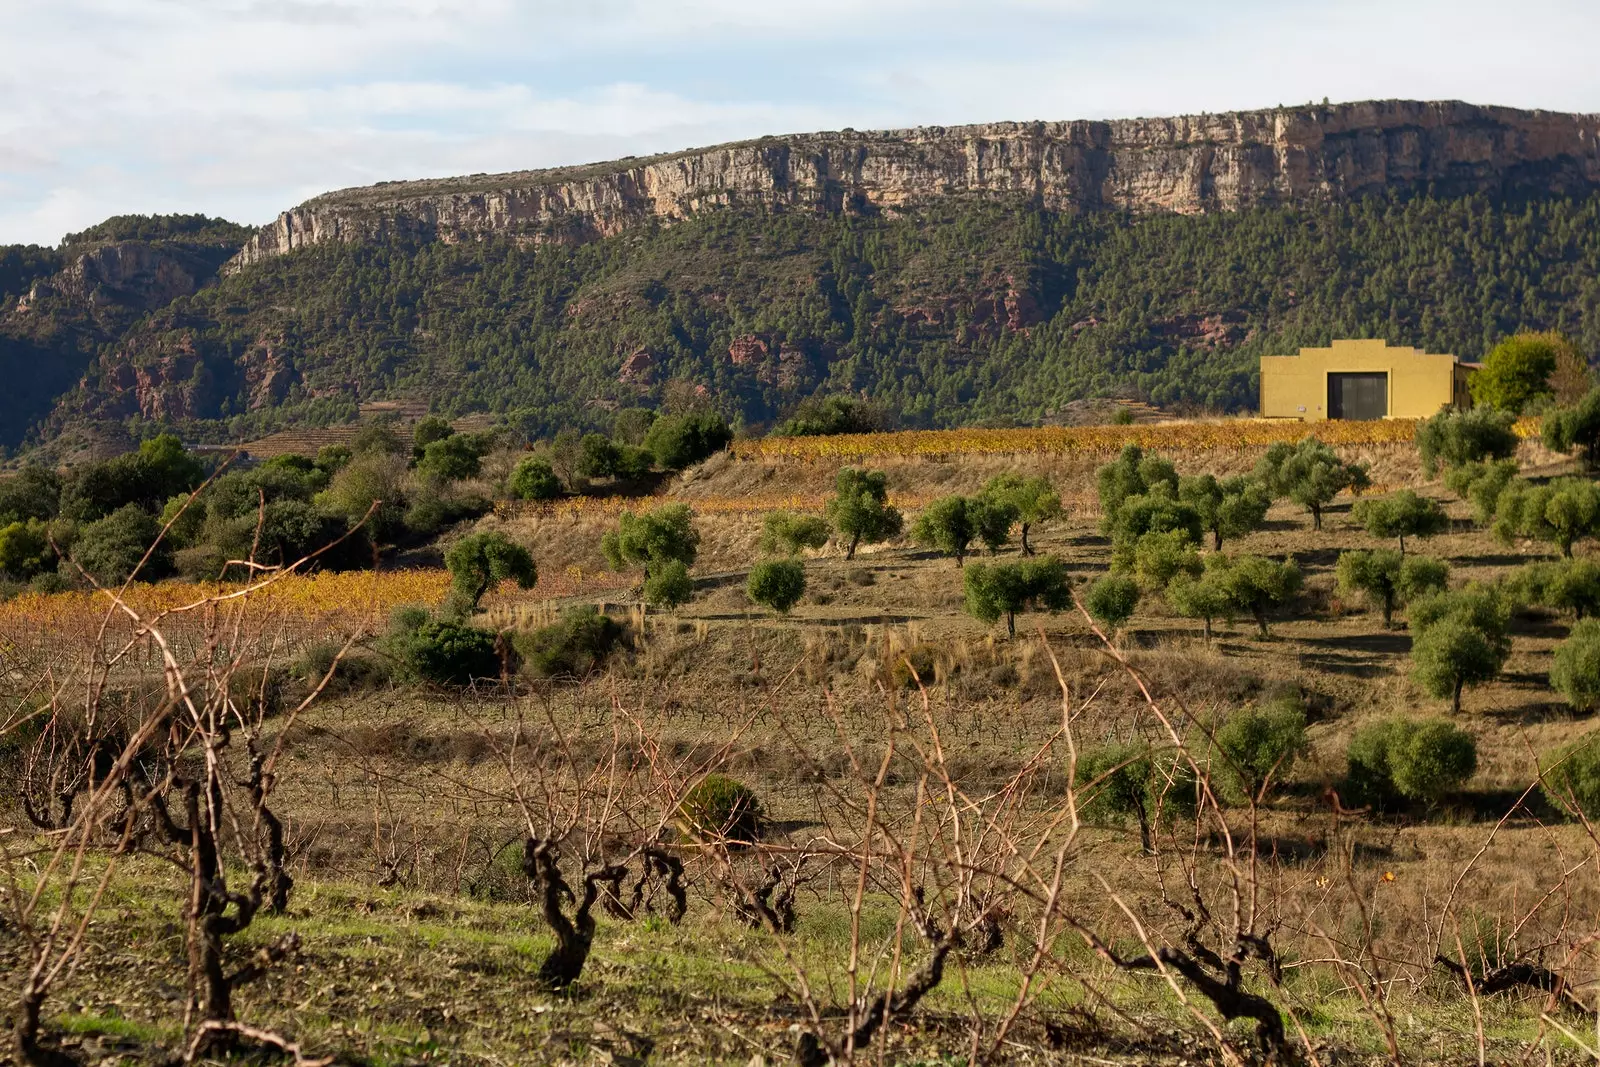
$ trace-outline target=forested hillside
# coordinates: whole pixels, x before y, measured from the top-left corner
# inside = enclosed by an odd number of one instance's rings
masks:
[[[32,281],[72,259],[73,248],[0,250],[0,359],[35,383],[0,400],[0,436],[7,445],[92,421],[172,426],[191,439],[232,439],[290,423],[344,421],[371,398],[424,399],[448,415],[484,410],[512,417],[532,436],[566,425],[603,425],[615,406],[678,404],[703,385],[708,401],[751,426],[770,422],[816,391],[865,393],[909,426],[1038,421],[1077,397],[1125,393],[1168,406],[1239,410],[1255,405],[1255,357],[1341,337],[1374,337],[1477,358],[1502,335],[1524,328],[1565,330],[1589,353],[1600,349],[1600,197],[1515,201],[1388,194],[1341,203],[1186,216],[1054,213],[1017,203],[950,198],[900,216],[731,209],[584,245],[520,245],[505,237],[458,244],[397,237],[387,243],[318,245],[257,264],[157,306],[103,305],[66,287],[30,307],[16,301]],[[164,238],[227,247],[239,232],[224,226]],[[163,237],[121,224],[135,240]]]

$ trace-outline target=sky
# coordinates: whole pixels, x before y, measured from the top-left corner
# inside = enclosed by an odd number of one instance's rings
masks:
[[[1589,54],[1600,31],[1600,1],[1582,0],[833,0],[786,4],[766,0],[439,0],[0,0],[0,243],[47,243],[114,214],[202,212],[256,225],[322,191],[383,181],[575,164],[780,133],[1000,121],[1154,116],[1380,98],[1448,99],[1565,111],[1600,112],[1600,67]]]

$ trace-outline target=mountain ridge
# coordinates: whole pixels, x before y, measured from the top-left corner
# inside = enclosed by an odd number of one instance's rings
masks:
[[[1600,116],[1444,101],[1387,100],[1159,118],[1015,122],[878,131],[845,130],[778,136],[579,166],[385,183],[324,193],[286,212],[256,232],[225,268],[229,273],[306,245],[377,240],[400,234],[459,241],[495,233],[529,241],[577,243],[609,237],[650,222],[676,223],[717,207],[753,205],[844,212],[892,212],[947,195],[1022,198],[1050,210],[1201,213],[1347,197],[1400,188],[1444,187],[1449,193],[1574,192],[1600,187]]]

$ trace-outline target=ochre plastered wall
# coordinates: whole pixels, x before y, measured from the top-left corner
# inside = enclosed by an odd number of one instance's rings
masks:
[[[1452,404],[1465,407],[1469,401],[1464,386],[1469,369],[1449,354],[1428,354],[1419,349],[1388,346],[1384,340],[1338,340],[1327,348],[1303,348],[1297,356],[1262,356],[1260,374],[1260,410],[1263,417],[1322,421],[1327,418],[1328,374],[1342,372],[1387,372],[1388,418],[1425,418]]]

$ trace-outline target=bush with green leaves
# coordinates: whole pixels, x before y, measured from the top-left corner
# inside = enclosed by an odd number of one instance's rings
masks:
[[[373,456],[398,456],[408,451],[396,431],[394,419],[387,417],[381,417],[363,425],[350,442],[349,447],[354,457]]]
[[[825,504],[825,513],[838,535],[847,544],[846,559],[852,561],[858,545],[880,543],[900,534],[903,521],[900,512],[887,502],[887,477],[884,472],[847,467],[839,471],[835,481],[835,493]]]
[[[1260,528],[1271,503],[1271,496],[1259,480],[1251,476],[1236,476],[1220,479],[1210,474],[1180,477],[1177,499],[1195,509],[1204,530],[1211,533],[1215,550],[1221,550],[1225,540],[1244,536]]]
[[[1203,572],[1202,559],[1185,530],[1146,533],[1138,539],[1133,548],[1130,570],[1143,589],[1149,592],[1162,592],[1178,577],[1198,578]]]
[[[1101,530],[1108,535],[1114,535],[1118,528],[1118,517],[1124,502],[1130,498],[1147,496],[1164,487],[1170,498],[1176,500],[1179,487],[1179,478],[1171,461],[1161,456],[1147,455],[1141,447],[1130,444],[1124,446],[1116,460],[1099,468],[1096,473],[1097,493],[1102,513]]]
[[[1508,589],[1521,603],[1536,605],[1555,611],[1572,614],[1579,620],[1600,615],[1600,563],[1590,558],[1573,558],[1556,561],[1543,561],[1527,564],[1513,572],[1508,581]]]
[[[923,509],[911,527],[910,536],[915,543],[932,548],[954,559],[958,567],[962,566],[969,547],[977,532],[968,498],[960,495],[948,495],[934,500]]]
[[[1367,725],[1356,732],[1347,750],[1347,772],[1344,800],[1385,809],[1405,800],[1432,806],[1458,789],[1475,774],[1477,763],[1476,744],[1470,733],[1441,718],[1419,720],[1394,718]]]
[[[663,416],[654,421],[645,435],[643,447],[664,470],[681,470],[700,462],[727,447],[732,439],[732,432],[721,415],[706,413]]]
[[[1574,404],[1547,412],[1541,422],[1541,437],[1544,445],[1554,451],[1565,453],[1580,451],[1585,466],[1592,470],[1600,465],[1600,386],[1588,392]]]
[[[173,549],[164,541],[157,543],[161,530],[154,517],[135,504],[126,504],[103,519],[83,525],[72,546],[71,558],[99,583],[109,586],[120,585],[137,572],[137,578],[146,581],[158,580],[172,573]]]
[[[444,440],[454,435],[456,431],[447,418],[431,413],[420,419],[414,428],[412,450],[414,460],[420,461],[428,445]]]
[[[445,554],[445,562],[452,579],[452,594],[463,613],[470,613],[476,610],[483,596],[502,581],[514,581],[520,588],[531,589],[538,582],[536,563],[526,548],[511,541],[505,535],[493,530],[469,535],[452,545]]]
[[[416,466],[419,474],[434,482],[451,482],[477,477],[481,470],[482,457],[489,451],[490,443],[486,438],[476,434],[456,433],[426,445]]]
[[[1130,576],[1114,573],[1103,576],[1090,585],[1085,598],[1084,607],[1095,620],[1113,634],[1122,629],[1131,618],[1139,603],[1141,592],[1138,582]]]
[[[680,606],[693,599],[694,585],[687,565],[680,560],[672,559],[655,565],[647,574],[643,586],[642,594],[645,603],[653,607],[672,609]]]
[[[0,572],[17,581],[28,581],[38,574],[55,568],[57,555],[51,544],[48,525],[37,518],[29,518],[24,521],[14,521],[0,528]]]
[[[987,500],[1008,504],[1015,512],[1014,522],[1018,523],[1022,553],[1030,557],[1035,552],[1028,539],[1033,526],[1059,517],[1062,512],[1061,500],[1048,478],[1041,476],[1023,476],[1009,472],[995,477],[986,484],[980,495]]]
[[[1555,649],[1549,677],[1552,687],[1575,709],[1587,711],[1600,707],[1600,619],[1588,618],[1579,621],[1573,626],[1567,638]]]
[[[686,793],[679,807],[679,823],[684,835],[702,843],[744,845],[757,843],[763,834],[765,818],[762,806],[754,791],[738,780],[719,773],[711,773],[701,780]]]
[[[794,414],[771,431],[772,437],[820,436],[882,432],[892,423],[886,411],[880,406],[853,396],[837,395],[813,396],[802,401],[795,410]]]
[[[1164,589],[1164,597],[1171,608],[1180,617],[1202,620],[1204,640],[1209,644],[1213,636],[1213,623],[1219,619],[1232,620],[1238,608],[1234,600],[1227,578],[1228,558],[1214,552],[1205,557],[1203,569],[1198,576],[1183,572],[1176,574]]]
[[[1516,477],[1520,469],[1514,458],[1466,463],[1448,470],[1444,479],[1445,485],[1460,498],[1473,504],[1476,521],[1481,525],[1490,525],[1494,520],[1501,494]]]
[[[1002,618],[1006,620],[1008,637],[1015,637],[1015,615],[1030,608],[1055,612],[1071,605],[1069,578],[1065,563],[1055,556],[1009,563],[976,563],[964,572],[965,607],[968,613],[981,621],[992,624]]]
[[[351,526],[364,522],[363,528],[374,545],[386,543],[403,530],[407,503],[402,487],[406,464],[398,456],[375,451],[363,452],[358,450],[351,462],[334,475],[327,489],[315,497],[316,506],[329,513],[342,517]]]
[[[746,587],[747,596],[753,603],[766,607],[780,615],[786,615],[805,593],[806,575],[804,565],[798,560],[786,558],[758,562],[751,568]]]
[[[1336,568],[1338,588],[1343,595],[1362,595],[1380,609],[1385,629],[1392,626],[1394,610],[1420,597],[1444,590],[1448,580],[1448,563],[1434,557],[1402,556],[1394,550],[1381,549],[1370,551],[1352,550],[1341,553]]]
[[[827,520],[821,516],[803,515],[787,511],[777,511],[768,514],[764,520],[759,546],[762,552],[772,555],[798,555],[802,549],[821,549],[832,534]]]
[[[593,605],[581,605],[566,610],[557,622],[532,631],[515,634],[513,642],[525,669],[537,677],[583,679],[590,676],[601,666],[623,641],[624,627]]]
[[[1559,351],[1553,335],[1524,332],[1501,340],[1485,357],[1480,368],[1470,379],[1469,387],[1475,404],[1517,415],[1551,397],[1550,377],[1556,369]]]
[[[555,499],[562,494],[562,485],[548,460],[542,457],[528,456],[519,461],[508,478],[507,491],[515,500],[538,501]]]
[[[1580,815],[1589,820],[1600,819],[1600,730],[1542,756],[1539,762],[1542,789],[1549,803],[1559,810]]]
[[[1424,421],[1417,429],[1415,439],[1424,470],[1430,478],[1436,476],[1441,467],[1449,471],[1467,464],[1506,460],[1516,455],[1519,439],[1514,430],[1516,415],[1511,412],[1483,406],[1465,411],[1446,410]]]
[[[1509,544],[1520,537],[1556,545],[1564,557],[1572,557],[1574,544],[1580,541],[1600,537],[1600,487],[1584,478],[1563,477],[1541,485],[1516,478],[1505,487],[1498,499],[1494,533],[1502,541]]]
[[[1230,715],[1215,733],[1215,741],[1221,757],[1221,780],[1230,796],[1241,801],[1263,800],[1273,785],[1281,785],[1288,777],[1296,760],[1306,752],[1308,745],[1305,735],[1306,717],[1303,704],[1298,697],[1283,697],[1263,707],[1245,709]]]
[[[441,685],[466,686],[477,680],[498,678],[504,666],[493,634],[447,618],[435,618],[424,608],[411,607],[397,610],[382,644],[383,649],[406,675]]]
[[[647,581],[670,563],[678,563],[687,571],[697,557],[700,535],[693,523],[693,513],[687,504],[676,503],[662,506],[640,515],[627,510],[621,514],[617,529],[606,534],[601,541],[602,553],[613,570],[620,571],[632,565],[644,569]]]
[[[1133,565],[1133,556],[1140,539],[1150,534],[1176,533],[1188,544],[1199,545],[1204,532],[1198,511],[1192,506],[1178,500],[1173,490],[1167,484],[1158,484],[1145,494],[1124,498],[1108,526],[1113,540],[1113,566],[1120,570],[1130,570]]]
[[[1450,699],[1453,712],[1460,713],[1463,690],[1468,686],[1489,682],[1498,675],[1510,653],[1511,644],[1507,631],[1510,615],[1510,603],[1501,591],[1475,582],[1459,590],[1434,594],[1417,600],[1411,608],[1413,676],[1431,696]]]
[[[1266,557],[1248,555],[1229,558],[1217,556],[1218,580],[1236,609],[1254,617],[1261,637],[1270,636],[1269,625],[1270,617],[1293,602],[1301,589],[1302,575],[1298,566],[1292,559],[1280,562]]]
[[[180,440],[170,433],[141,442],[138,450],[103,462],[86,464],[76,469],[62,487],[59,503],[59,514],[78,523],[98,520],[129,503],[154,513],[174,494],[190,492],[203,481],[204,471],[199,462],[185,450]]]
[[[1400,555],[1405,555],[1405,541],[1407,537],[1429,538],[1449,529],[1449,519],[1442,507],[1434,500],[1420,496],[1412,490],[1404,489],[1382,498],[1368,498],[1357,501],[1352,510],[1352,518],[1372,536],[1384,539],[1397,538]]]
[[[54,470],[35,464],[29,464],[13,475],[0,479],[0,525],[8,525],[14,522],[25,522],[30,519],[45,521],[55,518],[59,511],[63,480]]]
[[[1255,475],[1272,496],[1285,496],[1306,508],[1313,517],[1313,530],[1321,530],[1323,510],[1343,491],[1359,492],[1370,485],[1366,465],[1344,461],[1335,450],[1315,437],[1307,437],[1295,445],[1280,443],[1272,446],[1257,464]]]
[[[1015,502],[1007,496],[982,492],[976,496],[967,498],[967,513],[977,540],[981,541],[993,556],[998,554],[999,550],[1009,543],[1012,529],[1019,522],[1020,512]]]

